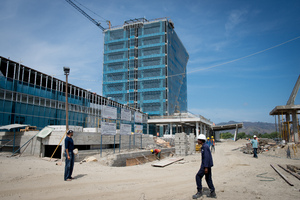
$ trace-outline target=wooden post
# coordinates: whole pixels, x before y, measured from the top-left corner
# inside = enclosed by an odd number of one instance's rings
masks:
[[[291,186],[295,186],[290,182],[289,182],[287,178],[281,173],[271,164],[270,165],[283,179]]]

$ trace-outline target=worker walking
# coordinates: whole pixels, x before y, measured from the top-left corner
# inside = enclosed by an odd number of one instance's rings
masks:
[[[197,193],[191,197],[194,199],[200,198],[203,195],[202,190],[202,179],[204,175],[205,177],[205,179],[210,190],[210,193],[206,196],[208,197],[215,198],[216,196],[215,189],[212,180],[212,172],[211,168],[213,167],[213,162],[212,157],[209,146],[207,145],[205,141],[206,139],[204,134],[200,134],[197,138],[198,140],[198,144],[202,145],[201,150],[202,159],[201,166],[197,174],[196,175]]]
[[[74,178],[72,178],[72,174],[74,166],[74,152],[73,154],[74,147],[74,143],[72,138],[73,136],[73,132],[72,130],[68,130],[67,133],[67,137],[65,139],[65,157],[66,155],[65,165],[64,180],[66,181],[70,181]]]
[[[253,151],[253,155],[254,153],[253,157],[255,158],[258,158],[257,154],[258,144],[257,136],[255,134],[253,137],[254,139],[250,141],[252,145]]]
[[[213,136],[211,136],[211,152],[215,152],[215,141]]]
[[[159,149],[153,149],[155,150],[151,149],[152,154],[155,154],[157,159],[160,160],[161,156],[161,150]]]
[[[209,147],[210,149],[211,145],[211,142],[209,137],[207,137],[207,139],[206,143]]]

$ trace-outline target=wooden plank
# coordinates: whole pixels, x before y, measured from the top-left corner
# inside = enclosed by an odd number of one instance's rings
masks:
[[[300,176],[297,174],[293,172],[288,169],[287,169],[282,166],[278,164],[279,167],[283,169],[287,172],[294,176],[295,177],[300,180]]]
[[[184,159],[183,157],[178,157],[180,158],[170,158],[156,163],[152,164],[152,166],[157,167],[164,167],[174,163],[180,161]]]
[[[290,182],[289,182],[287,178],[281,173],[277,170],[279,169],[276,169],[271,163],[270,165],[283,179],[291,186],[295,186]]]

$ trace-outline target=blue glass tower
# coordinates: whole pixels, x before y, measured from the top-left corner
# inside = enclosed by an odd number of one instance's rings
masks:
[[[103,95],[122,104],[126,104],[131,107],[137,108],[146,113],[153,116],[171,115],[177,112],[187,112],[187,89],[186,68],[189,56],[187,51],[174,30],[174,24],[169,19],[158,19],[150,21],[143,18],[125,21],[123,26],[111,29],[105,30],[104,47],[103,82]]]

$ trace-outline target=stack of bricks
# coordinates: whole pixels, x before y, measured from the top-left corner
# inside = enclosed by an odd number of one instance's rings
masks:
[[[181,156],[186,156],[188,152],[188,138],[186,134],[187,133],[181,132],[183,133],[176,133],[175,136],[175,154]]]
[[[194,134],[190,134],[188,138],[188,148],[189,146],[188,151],[188,155],[194,154],[195,152],[195,147],[196,143]]]

